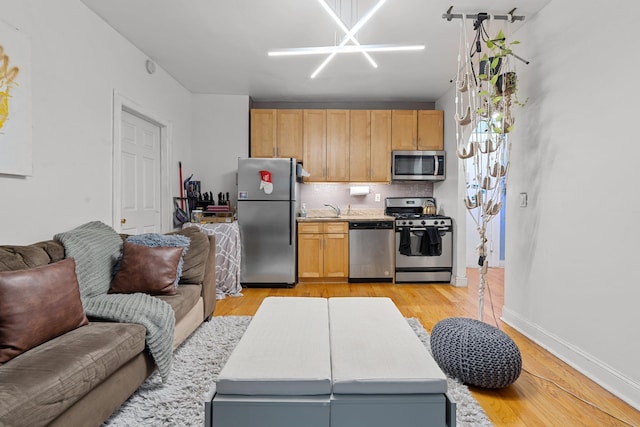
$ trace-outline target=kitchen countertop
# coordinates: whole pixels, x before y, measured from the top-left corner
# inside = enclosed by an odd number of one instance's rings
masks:
[[[394,217],[385,215],[383,209],[347,209],[343,211],[339,217],[335,215],[335,211],[332,209],[309,209],[306,217],[297,217],[297,222],[331,222],[340,221],[344,222],[357,221],[370,221],[383,220],[392,221],[396,219]]]

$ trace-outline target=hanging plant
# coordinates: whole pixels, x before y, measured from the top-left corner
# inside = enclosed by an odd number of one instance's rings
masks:
[[[486,236],[487,224],[501,212],[509,167],[510,143],[509,134],[513,129],[515,122],[513,111],[515,105],[522,106],[526,103],[518,100],[518,77],[513,58],[521,59],[513,53],[512,46],[519,44],[519,41],[508,41],[503,31],[498,31],[495,37],[490,37],[485,28],[486,15],[479,15],[474,24],[476,38],[471,44],[468,40],[463,17],[456,89],[456,125],[457,153],[466,182],[467,190],[464,203],[471,217],[476,224],[480,239],[478,247],[480,279],[478,294],[478,318],[482,321],[485,280],[488,264],[487,238]]]
[[[516,93],[517,87],[517,73],[512,71],[502,74],[498,75],[496,83],[496,92],[502,95],[510,96]]]
[[[500,57],[489,57],[485,54],[483,58],[479,62],[479,73],[478,78],[482,80],[488,80],[490,76],[499,73],[500,68],[502,61]]]
[[[527,103],[528,99],[522,102],[519,100],[517,95],[518,89],[517,85],[518,77],[515,69],[511,70],[507,70],[501,73],[501,65],[510,56],[514,55],[512,47],[521,43],[518,40],[508,41],[502,30],[500,30],[493,39],[486,40],[485,44],[489,53],[484,53],[480,60],[480,73],[478,77],[481,80],[489,80],[492,86],[493,92],[492,102],[507,116],[512,117],[510,110],[513,105],[517,105],[522,107]],[[504,126],[504,132],[508,132],[512,130],[513,120],[511,120],[511,126]],[[490,64],[488,69],[484,66],[481,64]]]

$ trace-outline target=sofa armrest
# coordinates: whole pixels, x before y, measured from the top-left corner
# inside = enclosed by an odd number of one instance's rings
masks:
[[[216,241],[215,236],[209,235],[208,236],[210,248],[206,262],[204,278],[202,285],[202,295],[204,302],[204,318],[207,319],[211,316],[215,308],[216,302]]]

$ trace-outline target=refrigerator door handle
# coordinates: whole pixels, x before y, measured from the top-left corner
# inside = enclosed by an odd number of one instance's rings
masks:
[[[293,158],[290,158],[290,167],[289,190],[289,245],[291,246],[293,243],[293,227],[294,229],[293,220],[294,222],[293,213],[294,204],[293,197],[294,176],[295,172],[294,170],[295,166],[293,160]]]
[[[290,201],[289,204],[290,204],[289,209],[289,245],[291,246],[293,243],[293,226],[292,219],[293,201]]]

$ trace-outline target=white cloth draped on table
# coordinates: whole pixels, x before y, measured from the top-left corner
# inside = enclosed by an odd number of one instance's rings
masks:
[[[226,295],[233,296],[241,296],[242,287],[240,281],[241,248],[239,228],[236,221],[228,223],[208,223],[204,224],[188,223],[183,224],[183,228],[192,227],[198,227],[201,231],[216,237],[216,291],[217,299],[224,299]]]

